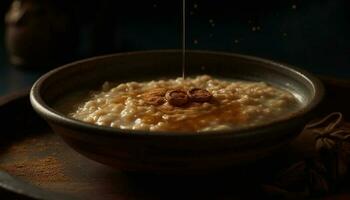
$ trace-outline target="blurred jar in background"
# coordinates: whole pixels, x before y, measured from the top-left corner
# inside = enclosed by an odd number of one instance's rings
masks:
[[[39,70],[46,70],[68,61],[74,57],[75,51],[77,44],[77,32],[69,10],[69,4],[63,3],[59,1],[51,0],[14,0],[11,5],[5,17],[6,28],[5,41],[10,64],[28,69]]]

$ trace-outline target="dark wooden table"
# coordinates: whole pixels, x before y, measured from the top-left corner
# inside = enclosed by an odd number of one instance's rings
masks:
[[[178,176],[161,176],[133,174],[126,174],[86,159],[72,150],[56,135],[51,132],[40,118],[31,109],[26,93],[20,93],[19,96],[13,96],[6,100],[2,99],[2,104],[7,100],[6,106],[0,106],[1,120],[3,124],[2,137],[0,144],[0,186],[11,190],[0,189],[0,197],[4,199],[30,199],[29,196],[47,199],[78,199],[164,199],[177,199],[187,197],[191,198],[212,199],[254,199],[260,195],[259,185],[261,180],[270,179],[273,174],[292,160],[301,159],[307,153],[298,147],[292,145],[288,152],[276,155],[250,168],[233,170],[210,175]],[[327,96],[323,104],[320,115],[340,110],[349,121],[350,113],[350,107],[346,105],[350,102],[350,81],[322,77],[322,79],[326,84]],[[349,187],[344,184],[338,192],[325,197],[327,199],[345,199],[350,198]],[[11,115],[20,126],[13,126],[7,116]],[[12,175],[2,174],[4,172]]]

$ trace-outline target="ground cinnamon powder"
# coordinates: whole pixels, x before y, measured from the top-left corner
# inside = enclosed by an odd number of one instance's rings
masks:
[[[0,159],[0,169],[3,170],[16,177],[18,177],[37,185],[43,186],[52,184],[65,182],[69,181],[68,177],[65,174],[62,161],[56,156],[57,152],[56,153],[57,148],[61,146],[61,142],[57,142],[57,137],[53,135],[39,135],[33,138],[25,138],[21,141],[2,150],[1,154],[2,156]],[[49,149],[54,149],[50,152]]]
[[[11,163],[0,166],[10,174],[16,176],[24,178],[29,180],[35,184],[40,185],[50,183],[60,182],[64,182],[69,180],[67,176],[63,172],[62,166],[59,160],[52,156],[48,156],[43,158],[23,161],[18,162],[11,164]]]

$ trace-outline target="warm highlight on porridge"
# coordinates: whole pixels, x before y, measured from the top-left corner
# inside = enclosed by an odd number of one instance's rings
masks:
[[[107,82],[103,84],[102,91],[93,92],[89,99],[85,102],[78,104],[77,110],[68,115],[71,117],[88,123],[125,129],[159,131],[183,131],[198,132],[237,128],[241,127],[252,126],[268,122],[289,114],[295,110],[299,105],[297,100],[291,93],[262,82],[231,81],[218,79],[205,75],[183,79],[182,78],[145,82],[133,82],[123,83],[115,86]]]

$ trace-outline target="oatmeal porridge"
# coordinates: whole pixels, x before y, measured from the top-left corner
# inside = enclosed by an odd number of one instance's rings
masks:
[[[72,118],[93,124],[124,129],[158,131],[202,132],[207,131],[230,129],[257,125],[268,122],[289,114],[295,110],[299,104],[298,100],[290,93],[282,89],[275,87],[263,82],[233,81],[217,79],[207,75],[202,75],[197,77],[182,79],[182,78],[143,82],[130,82],[114,85],[108,82],[104,83],[101,91],[92,92],[87,101],[76,104],[76,110],[67,114]]]

